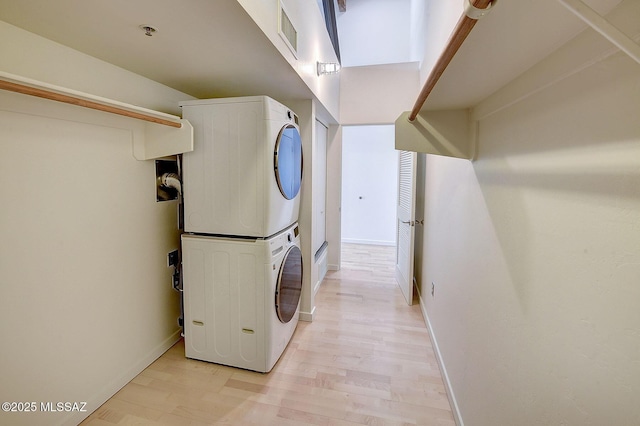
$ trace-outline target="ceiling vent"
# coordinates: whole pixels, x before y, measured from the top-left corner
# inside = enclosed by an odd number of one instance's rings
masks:
[[[279,12],[278,32],[294,55],[297,59],[297,32],[284,8],[281,1],[279,3],[280,14]]]

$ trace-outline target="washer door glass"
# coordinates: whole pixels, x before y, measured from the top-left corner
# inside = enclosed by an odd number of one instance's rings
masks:
[[[279,272],[275,298],[275,304],[277,315],[280,321],[287,324],[293,317],[297,309],[301,294],[303,268],[301,250],[296,246],[292,246],[287,252]]]
[[[285,198],[290,200],[296,197],[300,189],[302,177],[302,148],[301,139],[297,128],[292,125],[287,125],[280,130],[276,143],[274,154],[274,164],[276,180],[278,184],[280,191]]]

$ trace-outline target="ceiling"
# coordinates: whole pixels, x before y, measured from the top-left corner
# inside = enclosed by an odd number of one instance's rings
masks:
[[[187,0],[120,0],[98,1],[76,0],[0,0],[0,20],[4,21],[97,58],[116,65],[198,98],[254,95],[258,93],[282,99],[311,98],[311,92],[292,67],[282,56],[237,1]],[[147,25],[158,29],[152,36],[146,36],[140,25]]]
[[[313,97],[311,91],[237,1],[221,0],[119,0],[99,1],[78,0],[0,0],[0,19],[14,25],[92,56],[116,65],[198,98],[254,95],[258,93],[281,99],[305,99]],[[447,109],[473,106],[535,64],[585,28],[585,24],[555,0],[501,0],[489,15],[479,21],[425,104],[426,109]],[[621,0],[583,0],[601,14],[605,14]],[[150,37],[146,36],[139,25],[150,25],[158,30]]]

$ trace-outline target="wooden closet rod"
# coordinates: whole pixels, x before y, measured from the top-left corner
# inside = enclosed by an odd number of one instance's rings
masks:
[[[465,11],[460,18],[443,52],[435,64],[424,85],[408,118],[409,121],[414,121],[431,92],[447,67],[475,25],[478,18],[471,18]],[[491,4],[492,7],[496,0],[468,0],[471,5],[478,9],[488,9]]]
[[[176,128],[181,128],[181,122],[161,118],[150,115],[121,108],[116,106],[103,104],[98,102],[80,98],[65,94],[55,92],[18,83],[0,80],[0,89],[11,91],[70,104],[83,107],[120,115]]]

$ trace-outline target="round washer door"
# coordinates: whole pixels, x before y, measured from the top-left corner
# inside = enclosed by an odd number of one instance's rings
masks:
[[[280,131],[275,145],[274,156],[274,167],[276,180],[280,191],[285,198],[290,200],[296,197],[300,190],[302,177],[302,147],[300,135],[297,128],[292,125],[286,125]]]
[[[301,294],[303,267],[301,250],[296,246],[292,246],[286,253],[278,275],[275,298],[275,305],[277,316],[282,323],[288,323],[293,317],[297,309]]]

